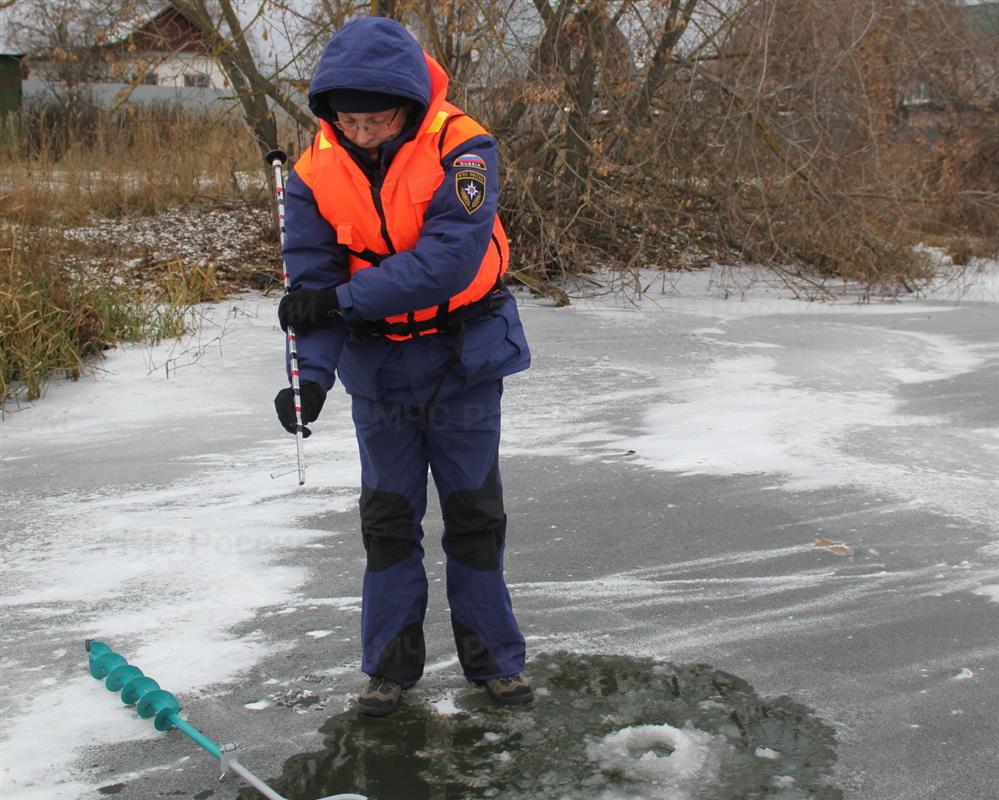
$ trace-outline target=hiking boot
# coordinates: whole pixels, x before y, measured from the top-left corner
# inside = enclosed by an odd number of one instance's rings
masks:
[[[359,712],[364,715],[379,717],[388,715],[395,711],[400,705],[403,690],[401,684],[380,676],[373,676],[358,697]]]
[[[534,693],[530,686],[519,673],[489,680],[479,683],[485,687],[488,694],[497,703],[503,705],[518,705],[530,703],[534,698]]]

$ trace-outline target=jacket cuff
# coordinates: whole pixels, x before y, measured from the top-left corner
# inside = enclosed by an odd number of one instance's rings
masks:
[[[341,314],[347,320],[353,320],[357,319],[353,312],[353,301],[351,289],[348,281],[335,287],[336,294]]]
[[[327,392],[331,390],[335,382],[335,376],[325,371],[313,368],[302,368],[299,375],[300,381],[311,381],[319,385]]]

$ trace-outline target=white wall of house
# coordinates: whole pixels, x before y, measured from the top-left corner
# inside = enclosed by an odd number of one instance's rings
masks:
[[[239,106],[233,99],[231,90],[223,89],[176,86],[143,85],[135,86],[124,83],[94,83],[87,87],[90,98],[98,107],[109,108],[118,107],[126,96],[130,104],[177,104],[188,109],[239,113]],[[39,79],[28,79],[22,82],[24,106],[28,108],[34,105],[64,101],[59,88]]]
[[[181,52],[165,55],[163,61],[155,65],[156,85],[177,87],[192,86],[221,89],[226,88],[225,74],[215,60],[205,55]],[[153,54],[147,54],[147,58]]]
[[[132,55],[124,53],[118,54],[102,70],[103,76],[93,80],[95,84],[140,82],[148,85],[178,88],[228,89],[224,72],[216,61],[208,56],[196,53],[176,52],[166,53],[144,52]],[[56,73],[51,64],[41,60],[34,60],[30,63],[31,77],[44,81],[51,81]]]

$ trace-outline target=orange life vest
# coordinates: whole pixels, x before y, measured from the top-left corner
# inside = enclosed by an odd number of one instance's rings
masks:
[[[379,189],[380,209],[372,197],[372,183],[337,138],[330,124],[322,119],[312,147],[303,154],[294,169],[314,194],[320,213],[335,230],[338,242],[349,250],[349,275],[377,265],[386,256],[414,247],[422,230],[426,209],[446,174],[440,158],[474,137],[488,132],[443,98],[448,81],[445,72],[430,56],[426,56],[432,83],[431,103],[419,130],[395,155]],[[441,331],[450,312],[484,299],[495,289],[509,262],[508,241],[498,216],[494,218],[491,241],[470,285],[441,305],[390,316],[384,320],[383,334],[398,341]]]

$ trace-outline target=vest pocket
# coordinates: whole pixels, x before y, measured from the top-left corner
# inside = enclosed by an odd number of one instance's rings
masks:
[[[334,225],[338,244],[348,246],[352,244],[352,225],[349,223],[337,223]]]
[[[439,171],[412,177],[406,181],[410,198],[414,203],[429,203],[441,182],[443,181],[443,173]]]

